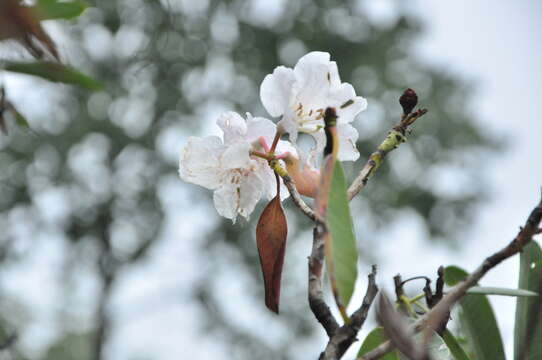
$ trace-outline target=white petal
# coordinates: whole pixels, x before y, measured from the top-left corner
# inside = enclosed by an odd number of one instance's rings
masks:
[[[353,101],[346,103],[342,103],[343,107],[339,107],[337,112],[338,118],[338,123],[345,123],[352,122],[359,113],[367,109],[367,101],[364,97],[357,96],[351,99]]]
[[[292,154],[293,156],[297,157],[297,150],[293,144],[288,141],[284,140],[280,140],[277,145],[276,152],[278,154],[282,154],[288,152]]]
[[[214,204],[217,211],[220,215],[226,218],[230,219],[235,223],[237,215],[238,203],[238,187],[231,184],[227,184],[214,191],[213,198]]]
[[[288,116],[290,117],[285,117],[281,120],[279,121],[278,126],[281,126],[284,130],[286,132],[289,134],[289,138],[291,142],[295,144],[297,140],[298,134],[298,125],[294,117]]]
[[[297,96],[296,103],[292,104],[295,109],[300,102],[306,111],[326,108],[327,98],[331,84],[330,61],[329,62],[330,54],[323,52],[311,52],[300,59],[294,68],[294,72],[296,80],[294,91]]]
[[[313,137],[315,141],[315,145],[310,151],[310,155],[306,162],[310,164],[316,164],[318,161],[321,156],[322,158],[324,147],[325,149],[326,142],[326,138],[324,130],[322,129],[312,134]]]
[[[359,136],[358,131],[354,127],[349,124],[338,124],[337,129],[339,140],[339,149],[337,158],[341,161],[356,161],[359,157],[359,153],[356,147],[356,143]]]
[[[261,181],[263,190],[262,195],[266,197],[270,201],[276,194],[276,182],[274,173],[272,169],[266,164],[262,164],[258,170],[257,173]]]
[[[229,145],[226,149],[222,155],[220,159],[220,166],[224,169],[241,169],[249,167],[251,163],[250,154],[251,145],[247,142],[240,142]]]
[[[339,74],[337,65],[335,61],[330,61],[328,67],[329,75],[330,73],[329,80],[332,88],[340,86],[341,82]]]
[[[224,143],[228,145],[234,142],[240,141],[244,139],[247,132],[247,127],[246,122],[240,115],[235,112],[229,111],[222,114],[217,120],[217,125],[221,128],[224,133]]]
[[[254,117],[248,116],[246,140],[251,143],[256,140],[260,137],[264,137],[270,147],[272,142],[275,135],[276,130],[276,126],[271,120],[261,117]]]
[[[292,90],[292,86],[295,79],[292,69],[282,66],[278,66],[273,72],[273,73],[266,76],[263,81],[260,88],[260,97],[264,107],[271,116],[276,117],[284,114],[289,105]]]
[[[263,191],[263,185],[261,180],[259,176],[255,173],[251,172],[245,177],[243,182],[240,184],[239,193],[239,202],[238,213],[242,216],[248,219],[249,215],[251,214],[262,195]]]
[[[367,105],[367,101],[363,98],[356,95],[355,91],[351,84],[347,83],[342,83],[341,85],[331,90],[329,96],[329,106],[336,107],[339,123],[347,123],[352,122],[357,114],[366,109]]]
[[[181,151],[179,166],[179,176],[185,181],[199,185],[210,189],[214,189],[218,187],[220,183],[221,171],[219,158],[224,150],[224,146],[220,138],[213,136],[204,138],[190,137],[186,146]]]

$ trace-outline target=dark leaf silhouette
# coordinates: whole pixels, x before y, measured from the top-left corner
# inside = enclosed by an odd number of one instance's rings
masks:
[[[39,16],[32,8],[24,6],[17,0],[2,0],[0,3],[0,40],[5,39],[13,39],[19,42],[35,57],[39,59],[43,59],[45,54],[41,47],[45,48],[55,59],[60,60],[55,43],[43,29],[39,20]]]

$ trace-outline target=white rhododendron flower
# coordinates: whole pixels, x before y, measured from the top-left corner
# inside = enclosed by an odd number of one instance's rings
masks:
[[[184,180],[214,190],[214,204],[219,214],[235,222],[238,214],[248,219],[262,195],[271,200],[276,194],[276,182],[274,174],[265,159],[249,155],[251,150],[261,150],[262,144],[271,144],[276,131],[276,125],[266,118],[253,117],[248,113],[246,122],[238,113],[228,112],[220,116],[216,123],[223,131],[223,140],[215,135],[203,138],[195,137],[190,137],[186,146],[182,149],[180,158],[179,171],[180,177]],[[292,146],[281,140],[277,147],[277,152],[284,151],[295,152]],[[289,196],[287,190],[283,189],[281,193],[281,197]]]
[[[336,63],[330,60],[329,52],[311,52],[301,58],[293,69],[282,66],[277,67],[272,74],[267,75],[261,84],[260,93],[261,101],[270,115],[276,117],[282,116],[280,123],[290,135],[290,139],[295,142],[300,131],[314,136],[316,143],[315,152],[319,153],[324,149],[326,140],[323,129],[324,124],[323,119],[324,112],[327,107],[335,107],[338,116],[337,129],[340,142],[339,147],[338,159],[343,161],[348,160],[354,161],[360,156],[355,144],[358,138],[358,131],[350,124],[358,113],[366,109],[367,101],[363,97],[357,96],[353,87],[347,83],[341,83]]]

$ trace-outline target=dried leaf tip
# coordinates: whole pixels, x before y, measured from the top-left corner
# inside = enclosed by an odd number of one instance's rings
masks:
[[[326,127],[329,127],[337,125],[336,124],[337,118],[336,109],[332,107],[327,107],[324,114],[324,122]]]
[[[338,146],[338,142],[336,138],[336,133],[335,129],[337,121],[336,109],[332,107],[327,107],[324,113],[324,122],[325,126],[324,128],[326,139],[326,145],[324,149],[324,156],[330,155],[332,152],[336,154]]]
[[[403,109],[403,113],[406,115],[411,113],[414,108],[417,104],[418,100],[418,97],[416,93],[413,89],[409,88],[407,88],[403,93],[399,99],[399,102]]]

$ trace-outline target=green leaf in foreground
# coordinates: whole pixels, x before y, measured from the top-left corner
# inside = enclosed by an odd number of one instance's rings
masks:
[[[40,20],[59,19],[72,19],[78,17],[88,6],[86,2],[80,0],[66,1],[61,2],[57,0],[39,0],[35,6],[36,13],[39,14]]]
[[[542,312],[540,298],[518,298],[516,305],[515,326],[514,359],[519,360],[533,360],[542,358],[542,323]],[[520,255],[519,280],[518,287],[538,292],[542,291],[542,251],[536,241],[532,241],[526,245]],[[528,348],[525,347],[528,340],[530,344]]]
[[[467,292],[467,294],[474,295],[499,295],[503,296],[524,297],[535,297],[539,295],[536,292],[528,290],[522,289],[515,289],[495,287],[471,287]]]
[[[333,167],[333,171],[328,199],[327,216],[327,223],[331,237],[331,249],[327,250],[328,271],[332,272],[329,277],[336,281],[332,286],[336,286],[340,301],[345,308],[348,304],[353,292],[357,276],[357,249],[352,220],[347,197],[347,185],[343,169],[339,161],[336,161]],[[331,251],[332,258],[328,259]]]
[[[90,90],[99,90],[102,88],[101,84],[92,78],[74,69],[55,62],[41,61],[36,62],[6,62],[3,68],[8,71],[20,73],[40,77],[50,81],[63,83],[77,85]]]
[[[367,336],[364,340],[362,344],[358,353],[358,357],[366,354],[370,351],[374,349],[384,342],[388,340],[386,336],[382,327],[379,327],[372,330]],[[395,350],[380,358],[383,360],[399,360],[399,356],[396,350]]]
[[[459,317],[462,329],[466,333],[466,337],[475,354],[475,359],[480,360],[505,360],[504,348],[495,315],[486,295],[467,295],[459,302]],[[445,270],[445,281],[448,286],[453,286],[468,276],[467,272],[460,268],[455,266],[448,266]]]
[[[431,359],[436,360],[453,360],[452,352],[449,348],[444,340],[438,334],[434,333],[431,339],[428,344],[428,349],[431,356]],[[421,343],[422,338],[423,338],[422,334],[418,334],[417,337]]]
[[[443,341],[445,342],[448,348],[456,360],[470,360],[470,359],[453,334],[448,330],[447,329],[443,332],[442,337]]]

